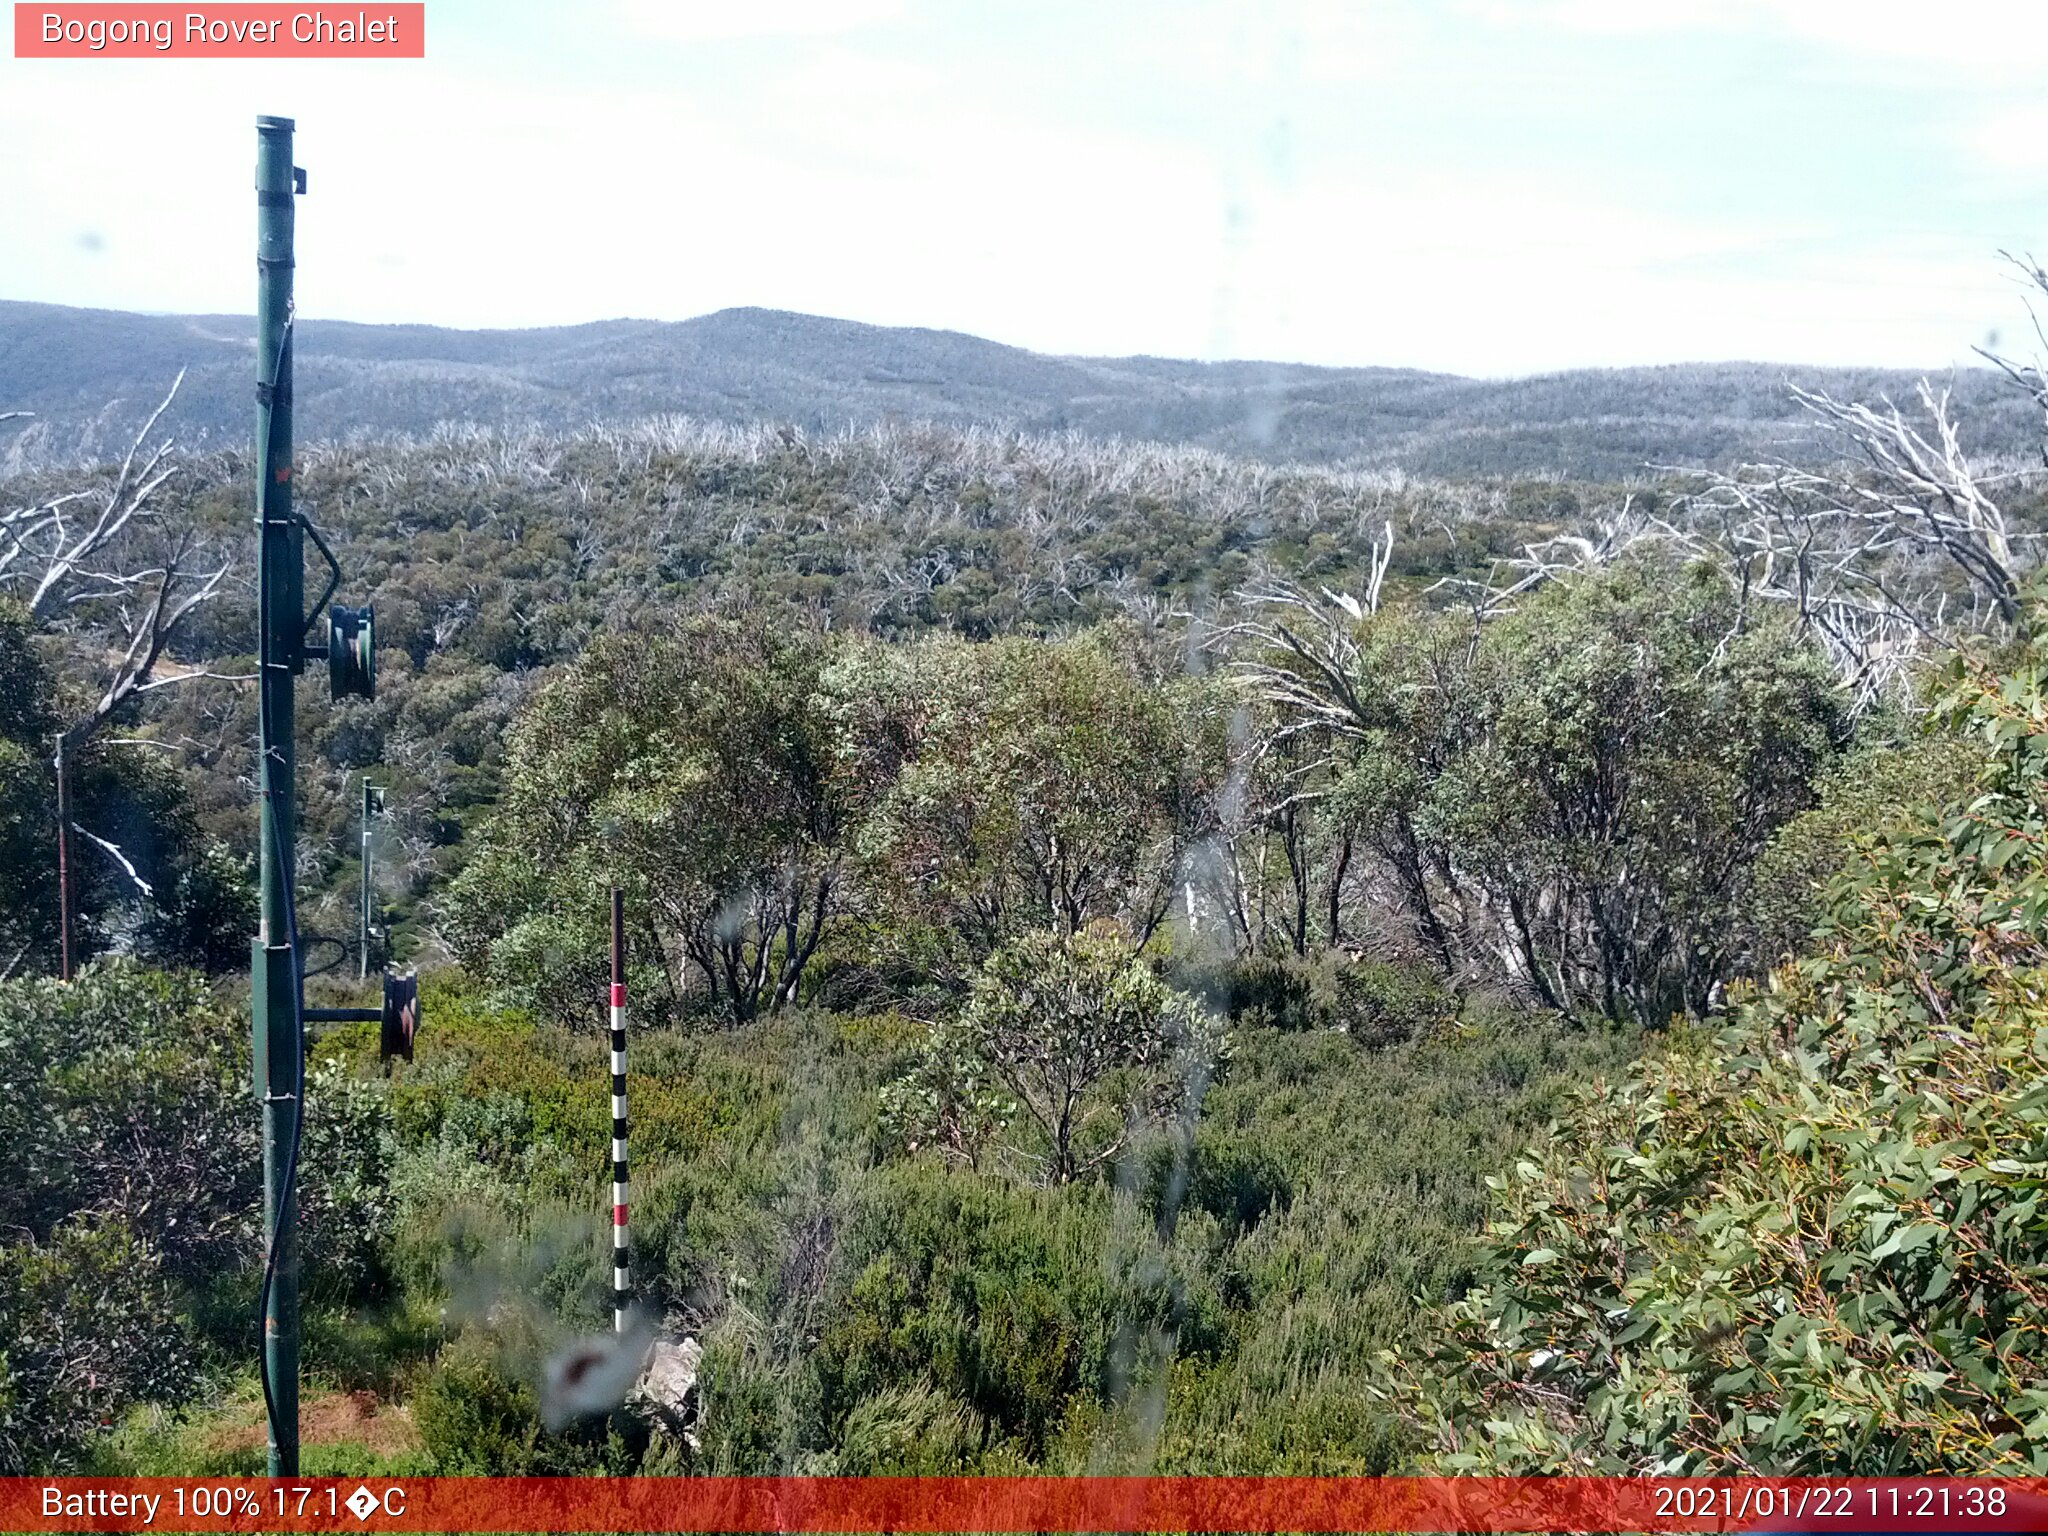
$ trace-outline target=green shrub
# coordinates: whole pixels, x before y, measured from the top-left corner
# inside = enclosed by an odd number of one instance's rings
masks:
[[[1288,620],[1317,626],[1312,642],[1276,621],[1255,628],[1268,648],[1247,658],[1290,733],[1331,732],[1339,741],[1326,778],[1289,780],[1284,798],[1291,827],[1301,800],[1320,802],[1288,842],[1290,938],[1299,947],[1311,927],[1342,930],[1341,909],[1312,924],[1311,890],[1343,894],[1338,868],[1366,874],[1443,969],[1483,976],[1552,1009],[1651,1023],[1702,1012],[1736,961],[1728,942],[1756,856],[1777,826],[1811,806],[1813,783],[1848,739],[1850,720],[1824,655],[1782,616],[1749,611],[1706,562],[1676,569],[1668,559],[1626,558],[1570,581],[1549,583],[1474,633],[1467,615],[1396,603],[1351,622],[1309,605]],[[1332,866],[1331,842],[1350,851]]]
[[[1396,1361],[1390,1390],[1426,1435],[1438,1467],[1495,1472],[2041,1473],[2048,1470],[2048,1296],[2038,1282],[2048,1255],[2048,1216],[2040,1197],[2048,1132],[2048,1014],[2040,988],[2048,957],[2048,702],[2041,658],[2028,657],[2003,676],[1963,659],[1939,714],[1979,758],[1973,790],[1878,824],[1855,842],[1815,949],[1740,1002],[1717,1038],[1684,1036],[1622,1080],[1596,1089],[1548,1142],[1502,1177],[1487,1283],[1443,1313],[1437,1346]]]
[[[178,1322],[178,1290],[166,1274],[162,1253],[118,1219],[85,1217],[61,1224],[46,1242],[19,1242],[0,1248],[0,1336],[7,1340],[0,1356],[0,1476],[74,1468],[93,1436],[138,1402],[175,1404],[189,1397],[198,1383],[198,1359],[188,1333]]]
[[[528,1197],[517,1185],[475,1158],[470,1149],[451,1141],[438,1141],[428,1146],[402,1149],[394,1159],[391,1177],[392,1235],[388,1260],[397,1279],[406,1289],[428,1295],[441,1295],[452,1278],[513,1239]]]
[[[1227,965],[1217,985],[1233,1023],[1284,1030],[1342,1029],[1361,1044],[1378,1047],[1398,1043],[1447,1025],[1457,1013],[1457,1003],[1438,968],[1426,963],[1349,958],[1338,952],[1325,952],[1309,957],[1252,952]]]
[[[1257,1225],[1271,1210],[1284,1210],[1294,1196],[1291,1181],[1272,1150],[1233,1130],[1204,1123],[1194,1127],[1191,1136],[1181,1129],[1153,1136],[1134,1150],[1135,1182],[1141,1205],[1152,1213],[1161,1230],[1170,1234],[1184,1212],[1203,1211],[1215,1218],[1225,1239],[1235,1240]]]
[[[169,885],[161,902],[146,908],[138,936],[140,950],[156,963],[168,966],[188,966],[214,973],[242,970],[248,963],[247,937],[258,925],[258,896],[251,856],[215,840],[191,857]]]
[[[250,1089],[248,1017],[223,1003],[197,976],[152,971],[126,960],[87,965],[72,985],[37,979],[0,983],[0,1243],[0,1324],[11,1425],[0,1431],[0,1460],[16,1469],[73,1464],[98,1426],[140,1402],[181,1402],[195,1387],[206,1337],[239,1338],[250,1326],[262,1198],[257,1116]]]
[[[919,1380],[903,1386],[885,1389],[858,1402],[849,1412],[831,1458],[830,1473],[841,1476],[955,1476],[977,1468],[987,1434],[981,1418],[971,1407]],[[826,1468],[820,1464],[806,1469],[815,1475]]]
[[[701,1439],[703,1468],[716,1475],[771,1475],[792,1471],[799,1428],[790,1411],[790,1383],[770,1360],[747,1313],[730,1319],[705,1341],[705,1351],[700,1363],[699,1388],[704,1406]]]
[[[441,1475],[534,1476],[541,1463],[540,1443],[543,1433],[538,1396],[531,1384],[509,1378],[493,1351],[481,1337],[472,1334],[447,1347],[412,1398],[412,1414],[424,1446]]]
[[[1333,995],[1320,969],[1298,958],[1253,952],[1236,961],[1225,973],[1223,990],[1229,1015],[1234,1023],[1288,1030],[1329,1027]]]
[[[309,1067],[300,1166],[301,1262],[308,1294],[353,1298],[383,1279],[395,1214],[389,1181],[396,1150],[384,1082],[354,1075],[336,1061]]]
[[[1075,1400],[1112,1398],[1131,1340],[1157,1332],[1197,1355],[1214,1349],[1218,1300],[1187,1254],[1161,1248],[1150,1219],[1132,1223],[1139,1206],[1097,1185],[1044,1191],[1022,1188],[921,1162],[895,1166],[878,1175],[842,1237],[813,1364],[819,1382],[821,1423],[835,1444],[857,1405],[880,1394],[908,1391],[922,1381],[980,1417],[991,1441],[1010,1440],[1026,1455],[1040,1455]]]
[[[1269,1381],[1230,1360],[1206,1370],[1185,1362],[1173,1374],[1163,1424],[1153,1443],[1133,1448],[1143,1453],[1132,1465],[1181,1474],[1380,1476],[1399,1471],[1410,1444],[1397,1419],[1361,1388],[1359,1375],[1345,1361],[1333,1360],[1323,1365],[1305,1364],[1282,1381]]]
[[[1272,1211],[1285,1209],[1293,1200],[1293,1183],[1275,1152],[1248,1137],[1206,1125],[1198,1126],[1193,1139],[1188,1201],[1217,1218],[1226,1233],[1234,1237],[1249,1231]]]
[[[647,1429],[625,1410],[572,1425],[560,1433],[549,1433],[542,1421],[537,1381],[541,1356],[532,1339],[519,1339],[509,1346],[473,1329],[445,1348],[412,1400],[412,1416],[438,1476],[518,1476],[625,1475],[637,1470],[648,1441]]]
[[[963,1010],[932,1028],[923,1062],[885,1095],[885,1113],[912,1149],[930,1145],[977,1165],[981,1148],[1014,1127],[1025,1133],[1007,1142],[1013,1157],[1038,1168],[1049,1182],[1068,1183],[1117,1156],[1135,1125],[1192,1115],[1199,1091],[1227,1046],[1222,1032],[1191,996],[1165,985],[1119,929],[1100,923],[1076,935],[1041,929],[1005,944],[987,958]]]
[[[1758,973],[1804,950],[1828,916],[1827,888],[1849,869],[1855,857],[1855,837],[1910,818],[1916,807],[1950,804],[1966,798],[1981,761],[1968,742],[1941,736],[1902,744],[1883,742],[1848,755],[1820,778],[1818,805],[1780,827],[1758,859],[1751,876],[1752,890],[1738,929],[1738,941]]]
[[[0,1233],[25,1233],[46,1239],[60,1222],[87,1212],[126,1222],[156,1250],[173,1277],[200,1283],[241,1264],[260,1217],[259,1122],[252,1106],[247,1015],[224,1005],[199,978],[112,960],[87,966],[71,986],[39,978],[0,983],[0,1168]]]
[[[1397,963],[1367,959],[1338,966],[1335,975],[1335,1014],[1340,1026],[1362,1045],[1385,1046],[1412,1039],[1448,1025],[1456,1014],[1456,1003],[1437,970],[1426,965]]]

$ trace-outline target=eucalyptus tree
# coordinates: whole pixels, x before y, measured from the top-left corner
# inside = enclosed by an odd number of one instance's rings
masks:
[[[1802,645],[1785,615],[1743,615],[1717,572],[1638,556],[1602,570],[1534,588],[1475,626],[1470,615],[1399,609],[1368,614],[1298,602],[1245,627],[1244,671],[1271,709],[1277,736],[1323,743],[1328,812],[1349,824],[1393,899],[1388,917],[1402,922],[1449,969],[1508,979],[1545,1007],[1656,1019],[1705,1008],[1714,986],[1741,965],[1736,920],[1757,857],[1775,830],[1812,803],[1814,778],[1848,739],[1847,705],[1818,649]]]
[[[962,977],[1008,939],[1040,927],[1071,935],[1098,919],[1115,919],[1142,945],[1161,927],[1173,904],[1193,848],[1213,831],[1227,772],[1229,693],[1213,677],[1162,675],[1113,635],[1099,631],[1056,642],[1016,637],[976,644],[944,636],[898,646],[864,645],[843,652],[825,681],[846,772],[861,811],[856,841],[866,891],[895,937]]]
[[[692,618],[671,628],[605,637],[543,691],[515,727],[503,799],[478,856],[451,890],[449,935],[466,961],[556,1013],[597,1015],[605,889],[623,885],[665,1006],[675,1009],[698,984],[720,1014],[737,1022],[788,1006],[844,895],[846,804],[838,761],[816,686],[829,650],[823,636],[758,613]]]
[[[1098,922],[1075,934],[1042,928],[1010,940],[993,952],[973,981],[964,1007],[931,1028],[921,1062],[884,1092],[884,1114],[913,1151],[928,1147],[978,1166],[985,1148],[1001,1139],[1011,1158],[1034,1170],[1049,1184],[1070,1184],[1116,1157],[1139,1126],[1193,1113],[1225,1042],[1222,1028],[1193,998],[1166,985],[1115,923]]]

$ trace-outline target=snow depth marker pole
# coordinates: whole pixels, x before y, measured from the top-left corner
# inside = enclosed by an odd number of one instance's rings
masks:
[[[622,890],[614,886],[611,893],[611,957],[610,1030],[612,1115],[614,1304],[615,1331],[622,1336],[626,1331],[631,1294],[628,1210],[629,1203],[628,1134],[626,1074],[626,992],[624,962],[625,951]]]

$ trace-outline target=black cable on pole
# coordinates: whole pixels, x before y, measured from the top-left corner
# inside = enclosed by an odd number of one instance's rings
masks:
[[[274,1288],[278,1250],[295,1189],[305,1109],[305,1052],[303,1006],[303,972],[294,898],[295,873],[286,857],[271,790],[264,789],[262,816],[276,866],[285,918],[285,941],[292,968],[296,1070],[286,1166],[266,1241],[265,1265],[257,1302],[259,1374],[271,1444],[278,1443],[279,1424],[265,1338],[270,1300]],[[270,485],[275,415],[267,415],[264,453],[257,472],[259,524],[267,524],[263,506],[264,489]],[[274,750],[267,689],[259,682],[259,733],[264,752]],[[281,376],[296,316],[288,309],[273,366],[273,382]],[[259,540],[259,616],[267,612],[268,562],[263,559]],[[267,654],[269,635],[267,625],[259,649],[259,673],[274,662]],[[259,766],[259,777],[266,785],[270,782]],[[291,657],[280,659],[289,668]]]
[[[295,1032],[298,1042],[292,1113],[292,1130],[288,1148],[285,1175],[280,1185],[277,1206],[266,1242],[265,1265],[257,1303],[259,1334],[259,1373],[266,1410],[266,1425],[275,1444],[279,1426],[266,1348],[261,1347],[275,1275],[278,1250],[295,1190],[305,1110],[305,1060],[303,1010],[303,980],[291,872],[282,869],[282,841],[270,801],[265,795],[264,817],[272,843],[274,857],[279,859],[281,893],[286,912],[286,946],[291,958],[294,982],[293,1009]]]

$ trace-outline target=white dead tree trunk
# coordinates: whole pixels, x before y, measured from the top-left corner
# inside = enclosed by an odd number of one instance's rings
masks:
[[[2044,328],[2031,299],[2024,301],[2038,349],[2031,360],[2016,359],[1983,347],[1973,349],[2030,395],[2043,414],[2042,461],[2048,466],[2048,330]],[[2024,257],[2002,250],[2000,255],[2027,286],[2039,294],[2048,294],[2048,269],[2030,254]]]
[[[1971,589],[1989,601],[2003,625],[2015,629],[2022,621],[2020,593],[2022,575],[2007,518],[1990,494],[1991,478],[1979,474],[1962,448],[1947,388],[1938,393],[1923,379],[1917,392],[1929,426],[1925,432],[1887,400],[1881,410],[1861,403],[1843,404],[1820,392],[1792,391],[1798,400],[1822,419],[1843,443],[1859,455],[1868,474],[1853,480],[1817,480],[1806,488],[1820,503],[1822,517],[1841,520],[1852,546],[1880,553],[1898,549],[1938,553],[1961,572]]]
[[[173,438],[155,435],[182,382],[183,370],[135,435],[108,488],[60,493],[33,504],[0,510],[0,593],[16,594],[39,627],[73,636],[80,653],[110,658],[91,702],[61,729],[52,745],[57,794],[60,926],[64,974],[70,974],[69,834],[74,830],[107,853],[147,895],[150,890],[120,848],[70,819],[69,768],[82,750],[125,705],[156,689],[217,675],[199,667],[165,671],[165,656],[179,627],[196,609],[220,595],[233,562],[219,551],[207,552],[191,529],[163,530],[154,497],[177,472]],[[149,555],[138,536],[144,528],[157,535]]]
[[[208,674],[201,670],[160,671],[178,626],[197,608],[219,596],[233,563],[223,553],[206,550],[191,529],[163,530],[154,497],[178,471],[172,438],[155,439],[156,429],[182,383],[183,371],[137,432],[109,488],[62,493],[36,504],[0,512],[0,591],[19,594],[32,619],[52,630],[77,634],[85,646],[113,658],[94,702],[65,732],[75,750],[124,705],[141,694]],[[160,535],[152,560],[141,554],[136,535],[145,528]]]
[[[1690,541],[1685,533],[1664,520],[1649,516],[1637,506],[1634,493],[1628,494],[1619,508],[1594,518],[1584,533],[1563,534],[1525,545],[1521,555],[1495,563],[1485,578],[1444,577],[1425,589],[1425,596],[1445,592],[1472,615],[1475,635],[1483,624],[1513,613],[1521,597],[1549,583],[1602,568],[1651,543],[1668,543],[1685,550]]]
[[[2040,470],[1991,469],[1965,451],[1950,391],[1921,381],[1912,411],[1885,399],[1876,405],[1839,401],[1822,391],[1792,390],[1840,451],[1845,466],[1830,472],[1762,464],[1711,477],[1706,489],[1682,503],[1678,515],[1697,544],[1719,556],[1742,598],[1788,605],[1829,654],[1859,707],[1896,686],[1917,658],[1966,634],[2019,635],[2027,628],[2025,590],[2036,562],[2037,535],[2014,523],[2007,510],[2014,488],[2038,482]],[[2028,393],[2044,413],[2043,464],[2048,460],[2048,335],[2030,302],[2027,306],[2041,354],[2025,362],[1979,347],[1980,354]],[[2048,293],[2048,270],[2035,260],[2001,253],[2036,296]]]
[[[1963,448],[1949,393],[1923,381],[1918,392],[1919,413],[1911,416],[1887,399],[1879,406],[1838,401],[1823,392],[1793,390],[1843,451],[1844,468],[1826,471],[1783,465],[1753,465],[1709,477],[1706,488],[1681,502],[1676,517],[1691,547],[1718,564],[1735,587],[1745,617],[1752,601],[1787,606],[1826,652],[1859,709],[1897,685],[1917,658],[1969,632],[2011,635],[2025,628],[2024,588],[2033,560],[2034,535],[2013,525],[1997,498],[2019,477],[1980,470]]]

